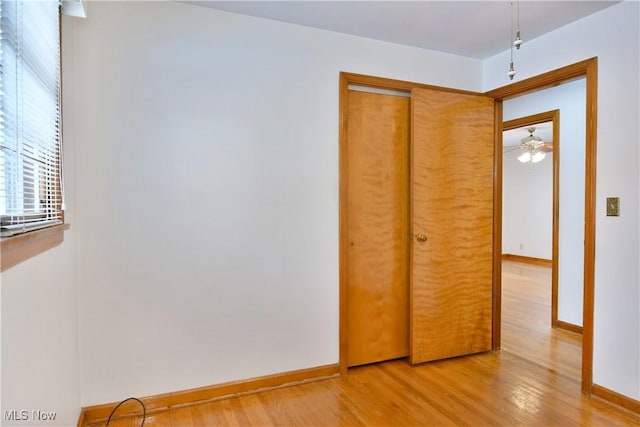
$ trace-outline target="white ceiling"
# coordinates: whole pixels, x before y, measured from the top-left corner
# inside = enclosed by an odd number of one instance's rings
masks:
[[[480,59],[485,59],[510,48],[511,8],[509,1],[185,1],[193,4],[248,15],[360,36]],[[520,27],[524,43],[558,28],[617,3],[616,1],[520,1]],[[513,1],[515,10],[518,3]]]

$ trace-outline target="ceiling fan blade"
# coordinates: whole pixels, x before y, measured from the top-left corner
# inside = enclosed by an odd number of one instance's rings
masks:
[[[520,150],[519,146],[506,146],[504,147],[503,148],[503,153],[506,153],[504,154],[518,150]]]
[[[543,143],[538,149],[539,151],[546,152],[546,153],[553,152],[553,143],[547,142],[545,143]]]

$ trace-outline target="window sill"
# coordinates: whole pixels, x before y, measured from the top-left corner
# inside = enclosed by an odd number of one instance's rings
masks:
[[[70,224],[62,224],[10,237],[2,238],[0,242],[1,272],[41,253],[46,251],[62,243],[64,239],[64,232],[70,228]]]

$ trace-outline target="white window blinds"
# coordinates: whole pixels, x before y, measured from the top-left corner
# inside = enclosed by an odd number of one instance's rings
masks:
[[[62,223],[62,180],[60,92],[60,52],[59,5],[57,0],[36,1],[18,0],[0,0],[0,196],[1,236],[9,236]]]

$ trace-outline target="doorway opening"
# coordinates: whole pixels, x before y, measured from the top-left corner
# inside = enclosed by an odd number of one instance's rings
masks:
[[[503,123],[503,177],[502,302],[502,349],[579,381],[581,373],[581,326],[558,319],[558,299],[559,243],[559,228],[561,208],[568,200],[560,201],[560,154],[562,145],[560,135],[560,109],[509,120]],[[584,156],[576,155],[575,144],[584,145],[584,138],[572,128],[579,126],[584,127],[584,117],[567,111],[567,125],[563,129],[568,140],[564,163],[584,163]],[[579,251],[583,236],[566,226],[563,241],[566,250]],[[580,86],[576,91],[571,88],[559,89],[570,96],[565,98],[579,109],[580,103],[572,99],[581,89],[583,97],[584,87]],[[582,308],[582,292],[573,290],[571,305]],[[584,217],[581,206],[569,206],[566,215]],[[583,265],[564,265],[563,278],[574,269],[582,271]],[[562,97],[549,93],[545,97],[555,104]],[[562,317],[566,320],[568,315],[567,301],[564,301]],[[566,183],[566,190],[575,194],[571,180]],[[563,296],[572,292],[571,286],[565,286]],[[537,108],[533,101],[528,108]]]
[[[583,290],[581,317],[582,324],[581,379],[581,389],[583,393],[590,394],[593,386],[593,324],[594,302],[595,246],[595,198],[597,113],[597,58],[592,58],[487,92],[491,96],[496,100],[496,166],[497,176],[495,188],[496,193],[495,240],[495,254],[502,253],[502,174],[503,170],[502,147],[502,132],[504,103],[527,94],[531,94],[580,79],[584,79],[585,106],[584,113],[585,120],[582,129],[584,133],[583,145],[584,153],[584,184],[582,195],[583,216],[574,220],[583,230],[583,246],[577,251],[582,258],[582,278],[577,285]],[[502,272],[502,257],[496,257],[494,267],[494,347],[499,348],[501,344]]]
[[[560,110],[556,109],[503,122],[503,150],[502,245],[502,259],[550,267],[550,321],[552,327],[558,327],[558,272],[560,189]]]

